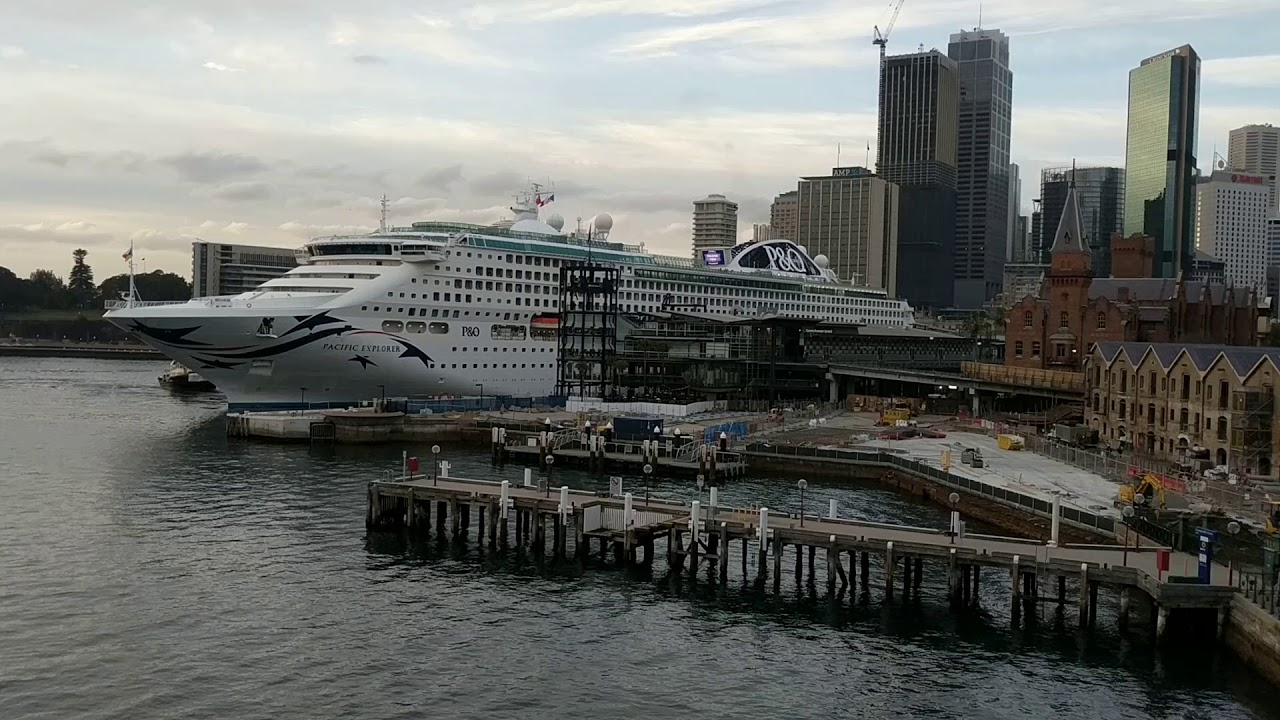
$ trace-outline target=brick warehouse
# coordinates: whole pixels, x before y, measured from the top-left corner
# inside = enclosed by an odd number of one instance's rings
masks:
[[[1264,298],[1251,288],[1236,288],[1218,283],[1151,277],[1153,243],[1141,236],[1112,237],[1112,263],[1116,277],[1094,278],[1092,260],[1073,184],[1069,190],[1066,205],[1050,251],[1050,263],[1038,296],[1028,295],[1011,306],[1005,320],[1006,364],[1019,367],[1080,371],[1090,347],[1099,342],[1169,342],[1256,345],[1261,331],[1265,331],[1269,314]]]

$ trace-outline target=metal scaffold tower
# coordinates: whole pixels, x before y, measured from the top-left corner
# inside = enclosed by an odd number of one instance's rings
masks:
[[[566,265],[560,272],[557,389],[557,395],[606,398],[613,395],[614,376],[619,370],[615,367],[619,309],[618,302],[619,269],[587,263]]]

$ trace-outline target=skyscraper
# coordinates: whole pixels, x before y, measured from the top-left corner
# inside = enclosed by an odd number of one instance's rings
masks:
[[[1012,230],[1009,191],[1012,74],[1009,68],[1009,40],[999,29],[976,29],[950,35],[948,57],[956,62],[959,79],[957,169],[958,173],[954,262],[955,306],[976,309],[999,293]]]
[[[955,232],[958,80],[955,61],[935,50],[887,57],[882,70],[883,102],[880,106],[877,151],[877,175],[899,187],[897,294],[917,308],[948,308],[954,300],[953,259]]]
[[[795,240],[796,236],[797,208],[797,191],[793,190],[776,195],[770,207],[770,224],[774,237],[791,240]]]
[[[1265,286],[1267,253],[1267,218],[1270,208],[1270,189],[1262,176],[1239,173],[1228,170],[1213,171],[1208,181],[1197,185],[1197,248],[1223,262],[1226,281],[1234,285],[1261,289]]]
[[[1123,233],[1124,223],[1125,173],[1121,167],[1055,167],[1043,169],[1041,173],[1041,196],[1044,227],[1056,227],[1061,218],[1067,193],[1074,173],[1076,197],[1082,213],[1083,228],[1092,256],[1092,266],[1097,277],[1109,277],[1111,273],[1111,254],[1110,243],[1112,234]],[[1048,262],[1047,253],[1042,261]]]
[[[1270,189],[1270,212],[1280,211],[1277,183],[1280,176],[1280,129],[1269,124],[1244,126],[1230,131],[1227,162],[1228,168],[1245,173],[1263,176]]]
[[[1193,258],[1196,167],[1196,135],[1198,128],[1200,57],[1189,44],[1143,60],[1138,67],[1130,71],[1127,126],[1124,236],[1140,233],[1153,237],[1155,244],[1154,276],[1172,278],[1190,270]]]
[[[862,167],[833,168],[831,176],[802,177],[798,187],[798,232],[794,240],[806,248],[810,256],[826,255],[831,269],[843,280],[885,290],[892,296],[897,292],[899,203],[899,188]]]
[[[731,248],[737,243],[737,203],[727,200],[724,195],[713,194],[701,200],[694,201],[693,224],[693,250],[695,260],[701,260],[703,250]]]
[[[1005,262],[1013,262],[1016,255],[1020,254],[1022,238],[1019,232],[1018,222],[1020,214],[1021,194],[1021,188],[1020,167],[1015,163],[1010,163],[1009,168],[1008,216],[1008,230],[1005,257]]]
[[[240,294],[254,289],[268,280],[282,276],[298,265],[295,249],[264,246],[238,245],[195,240],[192,244],[193,260],[193,276],[192,291],[193,297],[202,297]]]

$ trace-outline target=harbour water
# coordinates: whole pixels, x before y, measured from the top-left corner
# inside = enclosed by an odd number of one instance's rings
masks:
[[[503,557],[431,540],[408,545],[399,537],[365,537],[365,483],[399,464],[401,448],[313,448],[227,441],[217,396],[171,396],[156,384],[162,363],[0,358],[0,718],[407,718],[411,717],[564,718],[722,717],[757,718],[904,717],[937,718],[1280,718],[1279,694],[1226,654],[1153,652],[1147,640],[1115,631],[1113,609],[1105,606],[1095,631],[1083,636],[1050,605],[1030,629],[1010,629],[1005,580],[986,582],[983,613],[955,615],[928,579],[918,603],[884,603],[879,595],[831,603],[821,579],[814,590],[785,578],[782,598],[736,584],[722,596],[707,582],[672,581],[659,564],[651,577],[630,577],[612,567],[546,568],[513,553]],[[944,513],[879,487],[810,480],[806,501],[823,508],[836,497],[843,513],[865,519],[942,526]],[[735,480],[724,492],[726,503],[760,501],[779,508],[798,506],[794,479]],[[455,476],[520,479],[521,467],[491,468],[484,452],[448,451]],[[558,469],[556,483],[603,488],[608,480]],[[654,493],[692,496],[697,491],[685,481],[654,481]]]

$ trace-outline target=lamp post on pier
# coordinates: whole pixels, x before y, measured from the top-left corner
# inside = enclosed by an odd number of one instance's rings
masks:
[[[807,481],[804,479],[800,479],[797,484],[800,492],[800,526],[804,527],[804,516],[805,494],[807,487]]]

